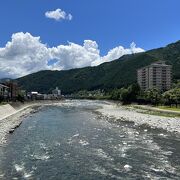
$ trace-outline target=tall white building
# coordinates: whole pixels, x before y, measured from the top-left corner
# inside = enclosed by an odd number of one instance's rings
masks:
[[[171,88],[172,70],[172,66],[170,65],[166,65],[164,61],[159,61],[157,62],[151,64],[151,65],[141,68],[137,70],[137,77],[138,83],[142,90],[146,90],[155,88],[160,90],[163,91],[169,90]]]

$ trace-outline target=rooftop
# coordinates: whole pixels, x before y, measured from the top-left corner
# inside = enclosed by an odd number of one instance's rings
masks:
[[[0,87],[9,88],[9,87],[2,84],[0,84]]]
[[[164,62],[166,61],[158,61],[156,62],[149,64],[151,65],[145,66],[144,67],[137,69],[139,70],[152,66],[162,66],[167,67],[172,65],[168,65]]]

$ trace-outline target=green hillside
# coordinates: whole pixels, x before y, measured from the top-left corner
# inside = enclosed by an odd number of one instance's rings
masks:
[[[148,51],[143,53],[128,55],[126,55],[118,59],[111,62],[105,63],[95,67],[88,67],[77,69],[68,70],[60,71],[52,71],[46,70],[31,74],[17,79],[18,83],[25,89],[29,91],[35,90],[40,92],[45,93],[50,91],[57,86],[61,89],[64,94],[75,92],[81,90],[110,89],[115,88],[119,88],[136,82],[136,72],[138,68],[148,65],[155,61],[160,60],[164,60],[167,64],[171,64],[173,67],[173,80],[180,79],[180,41],[169,45],[163,48],[156,49]]]

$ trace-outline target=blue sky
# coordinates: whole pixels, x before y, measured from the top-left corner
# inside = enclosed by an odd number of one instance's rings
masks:
[[[178,40],[180,39],[180,0],[88,0],[33,0],[26,1],[22,0],[5,0],[0,2],[0,46],[2,47],[10,38],[13,33],[21,31],[28,32],[36,36],[41,36],[41,40],[45,43],[52,45],[64,44],[68,41],[79,43],[82,43],[84,39],[91,39],[97,41],[103,54],[110,49],[119,45],[128,46],[133,40],[139,46],[147,50],[155,47],[159,47]],[[71,13],[74,19],[70,22],[65,21],[57,22],[44,18],[44,13],[49,10],[60,8],[67,12]]]
[[[49,47],[56,47],[59,45],[65,45],[71,42],[81,45],[84,43],[84,40],[90,40],[94,41],[98,44],[101,56],[105,56],[110,50],[116,47],[121,46],[128,48],[132,42],[136,42],[137,46],[147,50],[167,45],[169,43],[174,42],[180,39],[180,0],[88,0],[28,0],[4,0],[0,2],[0,46],[1,48],[5,47],[7,41],[11,41],[11,37],[13,33],[24,32],[24,33],[29,32],[33,37],[40,36],[41,42]],[[57,21],[45,17],[45,12],[55,10],[59,8],[73,16],[72,20],[65,20]]]

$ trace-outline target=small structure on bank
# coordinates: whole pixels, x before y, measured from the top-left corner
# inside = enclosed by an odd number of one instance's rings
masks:
[[[52,90],[52,94],[54,98],[58,99],[61,98],[61,91],[57,86],[56,89]]]

